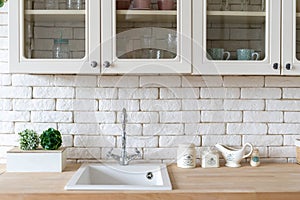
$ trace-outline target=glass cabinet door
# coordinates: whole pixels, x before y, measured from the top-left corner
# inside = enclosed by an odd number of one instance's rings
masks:
[[[248,0],[206,0],[202,1],[194,0],[194,19],[202,19],[200,20],[194,20],[193,26],[194,30],[193,34],[195,41],[193,45],[193,59],[195,66],[194,74],[280,74],[280,0],[260,0],[256,1]]]
[[[191,73],[191,63],[190,59],[191,55],[190,34],[191,36],[191,0],[113,0],[111,1],[102,1],[102,40],[102,58],[103,64],[102,73]]]
[[[299,75],[300,73],[300,17],[300,0],[286,0],[282,2],[282,67],[282,74],[287,75]]]
[[[19,24],[11,29],[12,36],[11,41],[12,46],[16,47],[15,52],[18,51],[18,55],[11,61],[20,66],[16,71],[19,72],[44,73],[46,72],[53,73],[79,73],[83,72],[90,73],[99,73],[100,69],[89,67],[91,60],[99,60],[100,55],[93,58],[93,54],[91,51],[90,41],[94,39],[96,43],[98,38],[90,38],[89,29],[89,14],[96,13],[96,10],[89,10],[91,1],[87,0],[20,0],[22,1],[12,0],[9,14],[15,19],[11,19],[13,26]],[[98,13],[101,5],[98,2]],[[97,3],[93,2],[94,6],[97,6]],[[101,25],[95,25],[95,29]],[[97,43],[99,45],[100,36]],[[92,48],[96,49],[95,44]],[[19,14],[19,18],[16,16]]]

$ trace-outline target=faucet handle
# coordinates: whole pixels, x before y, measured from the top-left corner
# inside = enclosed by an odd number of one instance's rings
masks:
[[[135,147],[135,152],[139,158],[141,156],[141,152],[136,148]]]
[[[108,158],[112,156],[112,154],[113,148],[112,148],[106,153],[106,157],[108,157]]]

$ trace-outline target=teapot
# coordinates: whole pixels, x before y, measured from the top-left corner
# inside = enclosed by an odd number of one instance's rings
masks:
[[[248,157],[252,154],[253,150],[253,146],[249,143],[246,143],[241,149],[237,149],[224,145],[220,144],[216,144],[215,146],[222,154],[226,162],[225,166],[230,167],[240,167],[241,165],[240,163],[243,158],[247,158]],[[249,153],[245,155],[246,147],[248,146],[250,147],[250,151]]]

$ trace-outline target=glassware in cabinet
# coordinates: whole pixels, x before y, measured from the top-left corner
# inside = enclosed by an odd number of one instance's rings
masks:
[[[191,39],[191,12],[189,12],[191,8],[191,1],[173,0],[156,0],[152,1],[144,0],[115,0],[112,2],[102,2],[102,11],[102,18],[109,19],[108,16],[113,16],[107,21],[107,25],[102,24],[103,36],[103,47],[102,56],[103,60],[110,64],[108,68],[104,67],[102,72],[107,73],[135,73],[139,72],[144,73],[160,73],[166,70],[170,73],[180,72],[191,73],[191,47],[190,43]],[[151,65],[155,67],[148,67],[142,70],[142,66]],[[187,50],[185,55],[182,51],[184,47]],[[113,50],[106,52],[109,49]],[[137,70],[132,70],[134,69],[141,68]],[[109,6],[110,10],[107,9]],[[131,67],[129,66],[130,61]]]
[[[89,68],[92,61],[100,62],[100,12],[100,2],[87,0],[76,0],[76,3],[80,3],[80,7],[72,9],[68,7],[68,0],[25,0],[19,1],[15,0],[11,0],[9,9],[10,21],[10,53],[10,67],[10,71],[18,73],[85,73],[100,73],[100,67]],[[68,49],[68,56],[54,56],[53,50],[58,44],[66,50]],[[99,34],[93,34],[93,30],[97,31]],[[18,17],[15,16],[17,12]]]

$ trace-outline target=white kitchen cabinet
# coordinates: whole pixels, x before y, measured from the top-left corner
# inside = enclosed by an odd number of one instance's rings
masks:
[[[282,67],[282,75],[300,75],[300,31],[299,33],[300,25],[300,0],[282,0],[282,35],[281,39],[282,51],[281,63]]]
[[[57,73],[66,74],[95,74],[100,73],[100,2],[93,0],[83,0],[82,7],[76,10],[66,8],[66,1],[60,1],[57,8],[46,9],[44,1],[38,0],[9,0],[9,59],[10,71],[13,73],[30,73],[53,74]],[[69,50],[67,56],[53,56],[53,46],[55,42],[59,45],[63,44],[67,46]]]
[[[183,74],[206,75],[300,75],[300,0],[177,0],[171,9],[159,8],[158,0],[146,0],[142,2],[150,2],[150,7],[136,7],[135,1],[125,0],[83,0],[84,8],[76,10],[66,9],[66,0],[61,0],[58,9],[45,9],[44,0],[9,0],[9,64],[11,73],[68,74]],[[68,40],[70,52],[69,58],[53,58],[53,49],[54,41],[60,38]],[[238,55],[238,49],[250,49],[259,54],[257,61],[257,54],[253,54],[253,58],[242,60]],[[223,55],[222,51],[227,51],[231,54],[229,59],[225,60],[227,53]],[[127,7],[118,3],[131,2]]]
[[[281,19],[281,0],[202,0],[204,1],[194,0],[193,5],[193,63],[194,67],[193,74],[224,75],[230,74],[231,75],[280,75],[280,63],[281,47],[280,45],[281,27],[280,23]],[[230,58],[226,60],[227,55],[222,52],[227,50],[230,54]],[[252,53],[257,52],[259,57],[257,60],[257,54]]]
[[[118,0],[105,0],[101,2],[102,29],[101,27],[102,44],[101,48],[102,68],[101,73],[106,74],[159,74],[192,73],[191,60],[191,32],[192,16],[191,7],[192,0],[177,0],[176,3],[169,8],[159,8],[158,1],[143,0],[144,5],[139,5],[140,0],[133,0],[130,5],[125,6],[117,5]]]

